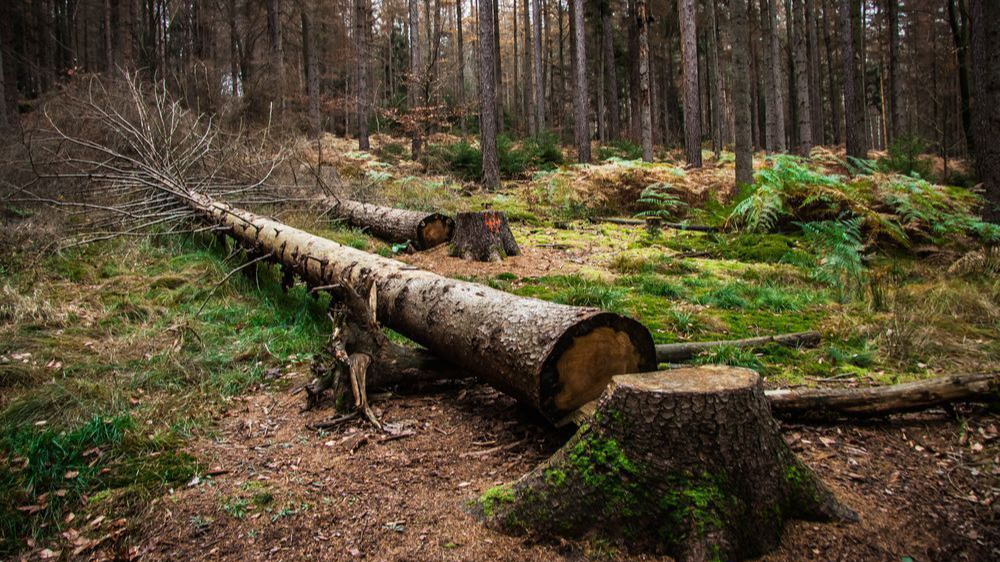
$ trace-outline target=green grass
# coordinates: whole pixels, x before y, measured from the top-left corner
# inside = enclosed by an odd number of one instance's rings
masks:
[[[327,296],[312,298],[301,285],[283,293],[279,271],[263,264],[232,276],[208,299],[213,287],[245,258],[237,256],[225,263],[229,251],[210,238],[194,236],[101,244],[48,258],[42,267],[20,271],[5,280],[6,289],[0,293],[0,355],[31,354],[29,361],[0,363],[0,532],[0,555],[10,556],[23,547],[25,537],[42,538],[61,529],[63,513],[70,508],[80,517],[91,511],[127,515],[166,488],[186,482],[199,471],[198,462],[182,451],[185,440],[199,433],[225,399],[270,384],[263,375],[267,369],[300,361],[320,348],[328,336]],[[44,506],[36,511],[16,509],[34,505]]]

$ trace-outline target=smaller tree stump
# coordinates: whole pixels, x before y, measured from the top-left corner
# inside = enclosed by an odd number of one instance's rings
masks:
[[[663,552],[681,561],[740,560],[760,555],[778,546],[784,522],[790,519],[829,520],[856,520],[855,513],[838,502],[830,490],[788,449],[769,410],[758,375],[751,370],[725,367],[701,367],[653,373],[615,376],[603,394],[596,411],[567,444],[542,465],[512,484],[495,487],[470,504],[470,511],[491,526],[505,531],[573,537],[592,535],[608,538],[624,538],[638,549]]]
[[[455,219],[455,230],[451,242],[450,255],[478,261],[499,261],[507,256],[520,255],[520,249],[511,232],[505,213],[493,211],[458,213]]]

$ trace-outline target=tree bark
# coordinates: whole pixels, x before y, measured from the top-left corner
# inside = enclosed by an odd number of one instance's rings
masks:
[[[857,389],[784,389],[770,390],[765,393],[773,411],[776,416],[801,420],[829,421],[846,418],[866,418],[918,411],[960,402],[996,402],[1000,396],[1000,380],[996,375],[980,374],[976,375],[959,375],[901,384]]]
[[[948,0],[948,6],[949,22],[956,50],[961,107],[960,111],[963,130],[970,155],[975,153],[975,140],[973,133],[971,106],[971,91],[969,73],[970,62],[969,51],[970,36],[968,22],[963,10],[956,7],[956,0]]]
[[[419,35],[419,9],[418,0],[408,0],[409,49],[410,53],[409,78],[407,82],[407,95],[411,132],[411,156],[413,160],[418,160],[420,156],[422,147],[422,127],[419,114],[419,110],[421,103],[420,89],[423,82],[423,64],[422,47]]]
[[[804,0],[791,0],[793,7],[793,12],[787,15],[794,20],[793,35],[790,39],[793,45],[795,66],[794,73],[797,109],[796,116],[798,123],[798,153],[803,156],[808,156],[813,146],[812,119],[808,41],[804,4]]]
[[[6,129],[10,124],[10,116],[8,107],[6,89],[5,70],[3,53],[4,41],[4,36],[2,26],[0,26],[0,130]]]
[[[602,44],[604,63],[604,78],[605,100],[608,116],[608,140],[615,141],[621,139],[621,122],[620,117],[621,113],[618,88],[618,78],[615,58],[613,21],[610,3],[602,4],[602,30],[603,40]]]
[[[832,38],[830,24],[831,18],[828,7],[830,0],[821,0],[823,7],[823,26],[828,82],[828,92],[831,108],[831,139],[834,144],[839,144],[842,137],[841,133],[843,121],[841,117],[841,89],[837,82],[836,67],[834,63],[834,52],[836,43]]]
[[[736,340],[727,340],[665,344],[656,344],[656,354],[658,363],[681,362],[692,358],[705,351],[722,346],[742,347],[758,347],[770,344],[775,344],[793,347],[815,347],[821,340],[821,335],[813,330],[808,332],[796,333],[751,338]],[[735,0],[738,2],[746,0]]]
[[[465,64],[464,41],[462,18],[463,20],[462,5],[464,0],[456,0],[457,51],[458,55],[457,76],[459,105],[461,109],[460,114],[460,129],[463,137],[467,132],[465,101]]]
[[[273,254],[275,260],[289,268],[313,287],[333,285],[348,279],[355,288],[374,283],[377,293],[377,317],[381,323],[429,349],[430,351],[536,409],[551,420],[557,420],[600,395],[612,375],[655,369],[655,352],[650,334],[636,321],[596,309],[574,307],[521,297],[472,283],[447,278],[324,239],[193,192],[185,192],[186,202],[208,223],[228,227],[228,233],[257,255]]]
[[[283,36],[281,25],[281,5],[280,0],[267,0],[267,22],[268,42],[271,68],[274,73],[269,81],[273,88],[267,95],[273,96],[279,108],[283,108],[284,104],[285,71],[284,64]]]
[[[639,81],[640,124],[643,161],[652,163],[653,157],[653,146],[651,104],[649,51],[649,28],[650,18],[647,0],[637,0],[636,12],[639,47],[639,58],[638,63]]]
[[[591,149],[590,145],[591,135],[589,117],[589,96],[588,75],[586,52],[586,37],[584,19],[584,5],[583,0],[569,0],[574,5],[574,28],[573,32],[575,49],[574,54],[575,66],[574,117],[574,132],[578,153],[578,163],[589,163],[591,159]]]
[[[420,251],[428,249],[451,240],[455,225],[451,218],[438,213],[431,213],[386,207],[327,196],[323,201],[331,217],[343,219],[353,226],[365,229],[377,237],[390,242],[410,242],[416,250]]]
[[[984,220],[1000,223],[1000,127],[1000,24],[1000,5],[996,1],[972,0],[972,65],[975,78],[976,151],[975,156],[977,174],[984,187],[986,203],[983,213]]]
[[[683,69],[684,132],[686,161],[690,167],[698,168],[702,167],[701,142],[701,119],[699,87],[697,41],[696,14],[694,0],[678,0],[679,18],[681,33],[681,46]]]
[[[451,245],[450,254],[464,259],[488,262],[501,261],[504,257],[520,255],[520,249],[510,230],[506,215],[502,212],[492,211],[482,212],[463,212],[456,215],[454,234]]]
[[[888,131],[890,144],[901,136],[901,116],[902,84],[900,73],[899,49],[900,45],[899,20],[899,6],[897,0],[887,0],[887,23],[889,27],[889,96],[889,106],[890,110]]]
[[[765,29],[766,45],[765,49],[768,53],[767,86],[768,90],[767,103],[767,149],[772,152],[782,152],[786,150],[785,102],[782,70],[783,64],[781,53],[776,3],[780,0],[762,0],[762,18],[766,17]],[[763,6],[766,2],[766,15]]]
[[[544,132],[546,128],[545,83],[544,68],[542,58],[542,16],[539,4],[540,0],[531,0],[531,16],[533,20],[533,39],[531,43],[533,61],[533,82],[535,89],[534,105],[536,126],[538,134]]]
[[[370,19],[370,0],[355,0],[355,38],[357,58],[357,95],[356,99],[357,109],[358,142],[360,151],[366,151],[370,150],[369,131],[369,120],[370,116],[368,84],[368,71],[367,66],[370,56],[368,44],[368,38],[371,28]]]
[[[722,123],[725,117],[722,107],[722,87],[721,72],[719,60],[719,36],[715,0],[709,0],[704,6],[706,45],[706,70],[708,74],[710,113],[710,131],[714,156],[717,161],[723,148]]]
[[[809,94],[811,113],[812,142],[817,145],[824,143],[825,133],[825,125],[822,107],[821,80],[822,73],[819,56],[819,44],[817,24],[818,14],[816,6],[817,0],[805,0],[805,20],[807,39],[807,45],[809,65]]]
[[[491,526],[509,532],[529,531],[535,535],[625,537],[637,549],[664,551],[677,561],[744,560],[777,548],[785,522],[792,519],[856,521],[856,513],[839,503],[831,491],[787,447],[770,412],[759,377],[753,371],[727,367],[704,367],[640,375],[613,376],[595,412],[568,442],[546,462],[512,484],[491,489],[471,505],[470,511]]]
[[[499,187],[499,165],[497,143],[497,84],[495,75],[496,65],[493,59],[496,53],[493,47],[495,41],[494,36],[493,9],[491,4],[498,0],[480,0],[479,20],[480,128],[480,143],[483,162],[483,185],[488,189],[495,189]]]
[[[753,183],[753,151],[750,78],[745,70],[751,68],[749,49],[750,35],[748,24],[748,15],[747,0],[731,0],[732,43],[733,85],[733,103],[735,118],[735,177],[737,186]]]
[[[861,43],[861,0],[840,0],[841,33],[844,74],[845,126],[846,152],[849,157],[860,158],[867,158],[868,148],[865,126],[865,107],[862,71],[861,67],[862,55],[860,51]]]
[[[319,65],[315,31],[312,24],[312,3],[304,2],[301,8],[301,18],[303,51],[306,79],[306,92],[308,107],[308,116],[311,134],[317,138],[321,131]]]

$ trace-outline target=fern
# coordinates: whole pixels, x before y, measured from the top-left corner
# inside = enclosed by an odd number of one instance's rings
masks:
[[[864,247],[861,230],[863,220],[860,216],[844,220],[818,221],[798,224],[805,235],[808,243],[814,248],[821,257],[812,273],[813,278],[836,289],[839,300],[844,301],[849,296],[857,293],[866,284],[867,272],[861,253]]]
[[[636,214],[637,218],[651,218],[668,219],[673,217],[678,209],[685,207],[688,204],[679,198],[670,191],[674,188],[671,185],[664,182],[649,184],[641,193],[637,202],[651,208]]]
[[[948,273],[954,275],[977,275],[991,277],[1000,277],[1000,247],[996,246],[984,247],[966,254],[954,262],[948,269]]]

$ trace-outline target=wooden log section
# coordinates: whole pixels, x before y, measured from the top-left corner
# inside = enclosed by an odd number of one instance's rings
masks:
[[[820,333],[813,331],[794,333],[734,340],[721,340],[717,341],[662,344],[656,345],[657,362],[664,363],[685,361],[705,351],[722,346],[745,347],[760,347],[771,343],[792,347],[812,347],[818,345],[822,339]]]
[[[960,402],[994,403],[1000,400],[1000,377],[996,374],[973,374],[937,378],[915,382],[858,389],[784,389],[768,390],[765,394],[776,416],[801,420],[833,420],[847,418],[866,418],[918,411]]]
[[[376,284],[378,321],[420,344],[438,356],[533,407],[554,422],[599,396],[613,375],[655,370],[655,350],[649,331],[635,320],[597,309],[568,306],[510,294],[473,283],[445,278],[400,262],[357,250],[214,200],[202,194],[191,193],[186,201],[207,222],[228,227],[232,236],[261,255],[273,252],[274,258],[314,287],[335,284],[346,278],[356,287]]]
[[[770,412],[759,376],[751,370],[727,367],[700,367],[653,373],[616,375],[601,398],[595,414],[582,425],[572,439],[550,459],[514,483],[491,489],[469,505],[470,512],[492,527],[509,532],[527,532],[542,536],[591,536],[625,540],[630,548],[663,552],[680,561],[739,560],[758,556],[778,546],[783,525],[790,519],[855,521],[855,512],[839,503],[830,490],[789,451]]]
[[[327,197],[323,200],[328,207],[331,216],[344,219],[353,226],[364,229],[379,238],[392,242],[400,243],[409,241],[418,252],[450,241],[454,230],[454,221],[450,217],[437,213],[430,213],[386,207],[339,198]]]

